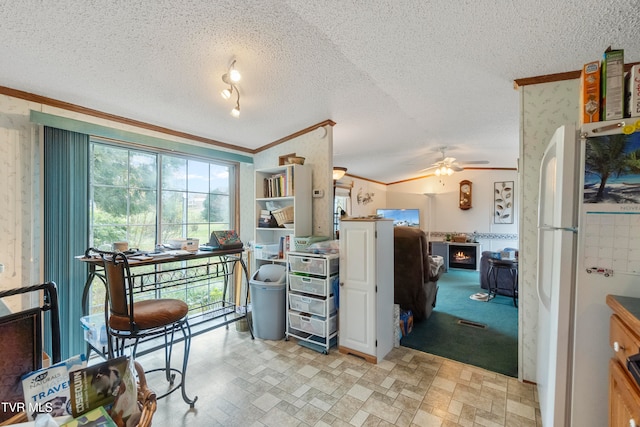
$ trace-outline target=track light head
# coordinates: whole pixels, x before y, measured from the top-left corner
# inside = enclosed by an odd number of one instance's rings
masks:
[[[240,109],[239,102],[237,102],[236,105],[231,112],[231,115],[236,118],[238,118],[240,115]]]
[[[228,88],[224,89],[221,93],[221,96],[225,99],[230,99],[231,96],[233,91],[233,89],[230,85],[230,88]]]
[[[229,79],[234,83],[236,83],[240,81],[241,79],[241,75],[237,70],[233,69],[231,69],[229,73]]]

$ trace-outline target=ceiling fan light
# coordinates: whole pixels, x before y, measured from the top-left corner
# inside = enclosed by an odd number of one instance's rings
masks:
[[[440,168],[437,168],[435,171],[435,175],[438,176],[440,176],[441,173]]]
[[[221,95],[225,100],[230,98],[232,94],[232,89],[228,88],[221,91]]]
[[[347,170],[347,168],[343,167],[335,167],[333,168],[332,177],[334,181],[335,181],[339,180],[343,178]]]
[[[447,175],[451,176],[454,173],[453,168],[452,170],[449,166],[446,170]]]

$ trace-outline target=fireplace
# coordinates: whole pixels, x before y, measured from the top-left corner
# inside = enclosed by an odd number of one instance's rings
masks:
[[[477,268],[478,257],[476,245],[458,245],[454,243],[449,245],[449,268],[455,268],[472,270],[476,270]]]

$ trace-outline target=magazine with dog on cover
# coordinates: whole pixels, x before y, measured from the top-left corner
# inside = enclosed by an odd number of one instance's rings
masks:
[[[122,356],[117,358],[108,360],[94,365],[87,366],[86,368],[74,371],[69,374],[70,386],[71,406],[72,416],[77,417],[93,409],[103,406],[109,411],[114,402],[119,390],[122,379],[128,367],[128,356]]]

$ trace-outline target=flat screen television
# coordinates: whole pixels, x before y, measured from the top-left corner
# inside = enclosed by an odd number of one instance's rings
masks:
[[[394,226],[406,226],[420,228],[420,209],[377,209],[377,215],[389,219],[393,219],[394,223]]]

